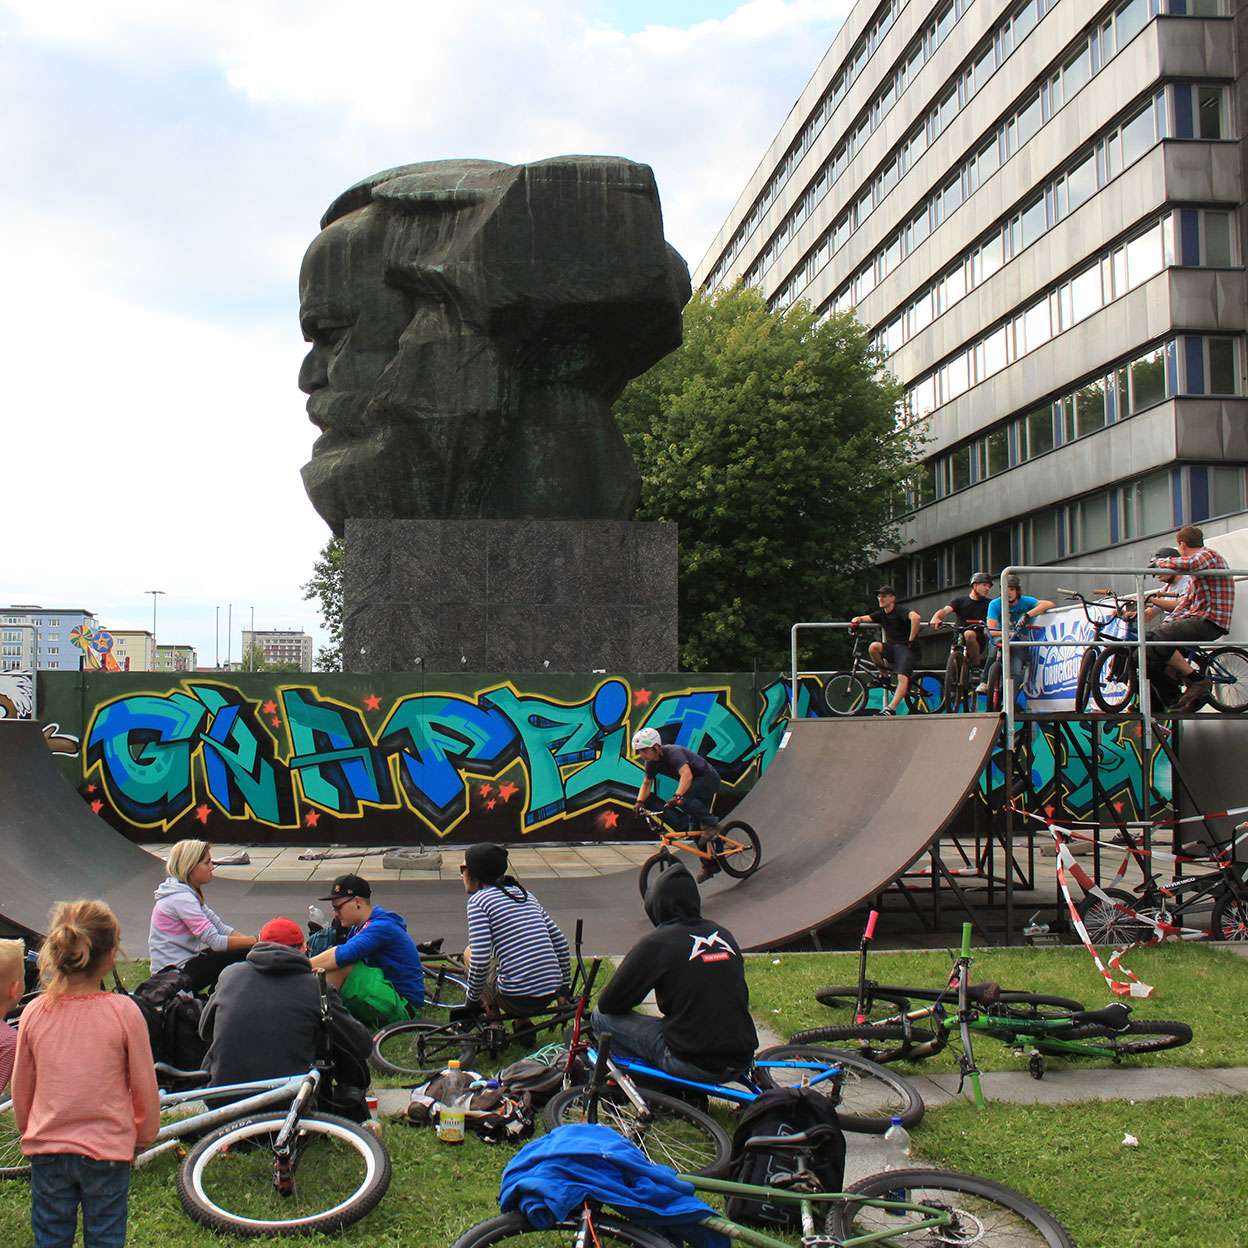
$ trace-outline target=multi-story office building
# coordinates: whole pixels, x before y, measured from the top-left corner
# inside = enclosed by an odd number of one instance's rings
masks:
[[[313,654],[313,641],[312,636],[293,630],[242,630],[243,655],[247,655],[253,646],[264,655],[264,664],[285,663],[297,663],[299,672],[312,672]]]
[[[154,671],[195,671],[197,667],[197,654],[194,648],[188,645],[169,645],[157,644],[155,648]]]
[[[45,608],[31,604],[15,604],[0,608],[0,628],[4,634],[4,640],[0,641],[0,668],[7,670],[17,667],[27,670],[78,670],[84,652],[74,642],[73,635],[83,627],[93,633],[100,627],[94,614],[79,608]],[[20,656],[10,653],[9,647],[22,649]],[[22,638],[9,639],[8,634],[21,632]],[[23,662],[10,664],[7,660],[18,656]]]
[[[28,624],[2,623],[0,627],[0,671],[34,671],[35,665],[36,629],[34,625]]]
[[[152,633],[146,630],[115,630],[110,630],[113,639],[112,654],[121,670],[130,671],[153,671],[156,666],[156,650],[155,639]]]
[[[889,353],[889,367],[904,384],[909,419],[926,421],[929,437],[903,529],[905,552],[884,570],[922,610],[940,604],[978,568],[994,572],[1009,564],[1140,565],[1181,523],[1200,523],[1209,537],[1244,527],[1248,416],[1245,394],[1245,234],[1241,123],[1245,0],[858,0],[702,263],[695,279],[711,290],[742,278],[779,307],[804,297],[823,313],[853,309]],[[1028,588],[1052,595],[1057,574],[1029,579]]]

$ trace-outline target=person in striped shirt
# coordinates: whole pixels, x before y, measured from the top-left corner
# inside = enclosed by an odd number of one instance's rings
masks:
[[[475,844],[467,847],[460,870],[468,897],[467,910],[469,945],[464,957],[468,967],[467,1005],[483,1005],[488,1014],[525,1018],[559,1000],[566,1000],[570,990],[570,952],[567,940],[537,899],[507,873],[508,857],[505,847],[493,844]]]

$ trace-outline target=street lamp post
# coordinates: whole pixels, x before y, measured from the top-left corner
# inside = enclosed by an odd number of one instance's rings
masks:
[[[166,591],[155,590],[143,591],[153,596],[152,654],[150,659],[154,667],[156,663],[157,609],[157,596],[164,596]]]

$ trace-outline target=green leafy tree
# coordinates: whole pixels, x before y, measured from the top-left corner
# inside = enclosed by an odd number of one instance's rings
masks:
[[[640,519],[672,521],[680,525],[680,658],[689,670],[745,670],[753,664],[787,667],[792,622],[844,619],[863,608],[863,580],[876,555],[896,543],[904,479],[913,469],[922,434],[898,423],[902,387],[884,371],[884,356],[871,344],[868,329],[844,313],[818,324],[810,305],[802,301],[782,312],[770,312],[759,292],[739,285],[712,298],[697,292],[684,313],[684,345],[626,387],[614,411],[642,474]]]
[[[334,672],[342,670],[342,630],[344,546],[341,538],[334,536],[323,547],[315,563],[311,579],[302,586],[304,600],[318,601],[323,625],[329,638],[329,644],[318,649],[314,660],[317,671]]]

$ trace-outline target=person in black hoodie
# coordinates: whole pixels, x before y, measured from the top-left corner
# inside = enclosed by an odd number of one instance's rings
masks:
[[[644,908],[656,930],[636,943],[603,990],[592,1016],[592,1026],[599,1035],[611,1034],[613,1052],[637,1057],[680,1077],[717,1083],[741,1074],[750,1066],[758,1042],[750,1011],[742,953],[730,931],[701,916],[701,899],[695,880],[679,862],[660,872],[646,893]],[[639,1014],[634,1008],[653,990],[662,1018]]]
[[[199,1021],[201,1038],[211,1042],[203,1065],[211,1074],[209,1087],[307,1072],[317,1056],[322,1024],[320,991],[304,948],[304,933],[288,918],[276,918],[265,924],[243,962],[225,967]],[[326,994],[332,1021],[331,1054],[334,1064],[334,1082],[363,1090],[369,1083],[367,1063],[371,1048],[371,1034],[346,1009],[333,986],[326,984]]]

